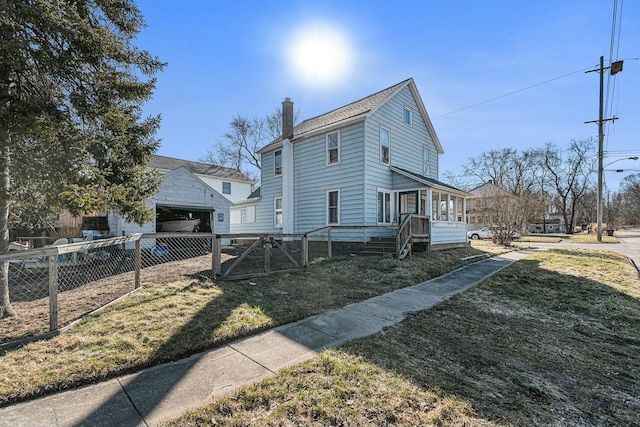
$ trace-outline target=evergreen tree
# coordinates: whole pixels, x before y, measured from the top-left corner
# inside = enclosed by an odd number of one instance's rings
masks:
[[[76,214],[114,209],[139,224],[148,221],[152,216],[144,201],[158,190],[158,177],[146,168],[147,159],[157,150],[158,141],[153,138],[160,121],[159,117],[142,118],[141,105],[151,97],[155,84],[154,75],[166,65],[146,51],[137,49],[131,42],[144,26],[143,17],[132,0],[0,0],[0,176],[0,252],[6,252],[9,244],[9,216],[11,212],[24,221],[48,218],[64,208]],[[10,303],[8,283],[8,262],[0,263],[0,318],[15,315]]]

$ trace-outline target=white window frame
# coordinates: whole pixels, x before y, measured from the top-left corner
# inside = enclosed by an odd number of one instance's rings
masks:
[[[282,174],[282,150],[278,150],[274,151],[274,176],[281,176]],[[278,167],[277,161],[279,155],[280,160],[280,164]]]
[[[279,196],[281,197],[274,197],[274,206],[273,204],[274,210],[274,228],[282,228],[283,226],[283,197]],[[278,214],[280,214],[280,223],[278,223]],[[280,208],[276,207],[278,206],[278,201],[280,201]]]
[[[223,182],[222,185],[222,193],[230,195],[231,193],[231,182]],[[225,191],[225,187],[228,187],[228,191]]]
[[[378,188],[376,196],[376,220],[378,225],[389,225],[393,223],[394,211],[394,199],[392,191],[384,188]],[[382,196],[382,210],[383,208],[382,217],[383,221],[380,223],[380,207],[379,200],[381,194]]]
[[[254,206],[248,206],[246,209],[245,215],[245,219],[244,223],[255,223],[256,219],[255,218],[256,207]]]
[[[327,226],[332,225],[340,225],[340,203],[341,199],[340,194],[340,189],[331,189],[326,191],[326,222]],[[331,193],[337,193],[337,205],[335,206],[336,210],[336,214],[337,222],[330,222],[331,215],[330,214],[332,207],[330,204],[330,197]]]
[[[242,223],[242,214],[241,210],[234,210],[230,211],[230,223],[231,225],[240,224]]]
[[[408,106],[405,106],[404,109],[404,122],[406,125],[411,127],[413,124],[413,109]],[[408,117],[408,122],[407,120]]]
[[[326,165],[332,165],[339,164],[341,161],[341,135],[339,130],[334,132],[328,133],[325,138],[326,140]],[[337,141],[337,147],[333,148],[330,148],[329,141],[330,141],[329,137],[332,135],[336,135]],[[332,163],[331,158],[330,152],[335,149],[337,152],[337,160]]]
[[[390,165],[390,155],[391,135],[391,131],[388,127],[380,126],[380,155],[379,159],[381,164]],[[383,154],[384,150],[382,132],[386,132],[388,136],[387,141],[387,151],[386,162]]]
[[[430,151],[428,146],[427,145],[423,145],[423,175],[427,177],[429,177],[430,165]]]

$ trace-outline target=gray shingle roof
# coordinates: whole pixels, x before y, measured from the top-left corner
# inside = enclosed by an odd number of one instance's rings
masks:
[[[432,178],[427,177],[423,175],[416,173],[410,171],[396,166],[391,166],[391,170],[393,171],[395,170],[404,174],[409,177],[419,180],[419,181],[431,184],[437,186],[463,193],[468,193],[465,191],[457,188],[448,184]]]
[[[382,104],[400,89],[413,80],[410,78],[397,84],[354,102],[331,111],[316,117],[305,120],[294,127],[294,133],[293,141],[306,137],[310,133],[317,131],[346,122],[360,118],[364,118],[372,111]],[[275,140],[260,150],[261,151],[265,150],[268,146],[274,145],[282,141],[282,136]]]
[[[148,167],[171,171],[175,170],[182,167],[194,174],[208,175],[224,179],[228,179],[237,181],[254,182],[250,178],[236,169],[219,166],[214,166],[209,164],[179,159],[156,155],[152,155],[148,163]]]

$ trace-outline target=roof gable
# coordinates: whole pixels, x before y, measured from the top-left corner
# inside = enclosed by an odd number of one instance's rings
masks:
[[[201,179],[183,167],[180,167],[167,173],[162,177],[161,190],[165,190],[171,187],[172,183],[171,177],[175,177],[184,176],[188,179],[192,181],[197,185],[201,186],[206,192],[210,193],[230,206],[233,203],[227,199]]]
[[[149,167],[161,170],[172,171],[181,168],[183,168],[193,174],[205,175],[222,179],[226,179],[251,183],[255,182],[236,169],[219,166],[214,166],[209,164],[179,159],[156,155],[152,155],[147,165]]]
[[[305,120],[294,127],[292,142],[309,137],[309,136],[351,123],[364,120],[374,113],[396,94],[408,85],[414,97],[420,113],[426,125],[438,152],[442,154],[443,150],[417,89],[413,77],[361,99],[321,115]],[[263,153],[279,147],[282,141],[281,136],[258,151],[259,153]]]

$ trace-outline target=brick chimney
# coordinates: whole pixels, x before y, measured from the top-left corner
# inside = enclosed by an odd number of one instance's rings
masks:
[[[286,98],[282,103],[282,139],[291,139],[293,136],[294,121],[293,116],[293,103],[290,98]]]

